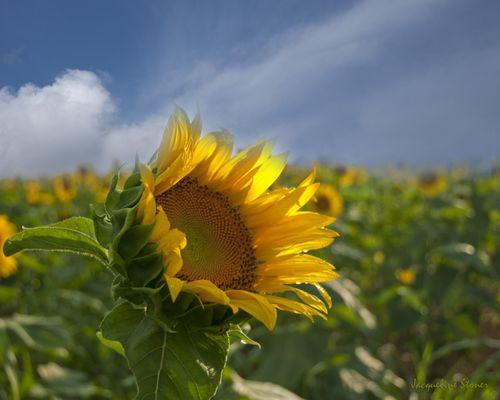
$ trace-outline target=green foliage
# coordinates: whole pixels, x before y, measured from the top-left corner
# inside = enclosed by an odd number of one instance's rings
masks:
[[[141,386],[175,367],[172,352],[160,372],[162,340],[179,345],[178,357],[195,350],[182,342],[185,323],[197,327],[190,335],[210,335],[217,355],[198,356],[208,365],[221,365],[223,347],[231,341],[228,362],[215,398],[219,400],[308,399],[398,399],[402,398],[470,400],[498,398],[500,384],[499,311],[500,219],[500,175],[485,173],[466,174],[461,177],[446,176],[446,190],[429,197],[399,172],[371,173],[366,180],[341,187],[334,168],[318,168],[319,181],[337,185],[344,201],[344,212],[332,226],[342,234],[332,247],[318,253],[335,264],[342,278],[325,285],[335,301],[327,321],[310,322],[302,317],[281,313],[276,329],[271,333],[257,323],[249,333],[246,321],[227,320],[231,313],[224,307],[201,307],[195,297],[182,293],[174,306],[168,304],[168,292],[161,280],[161,264],[152,245],[143,245],[147,229],[136,231],[133,218],[140,195],[136,175],[122,185],[117,176],[103,208],[96,205],[89,213],[88,203],[99,204],[105,199],[98,189],[103,182],[77,183],[77,194],[69,203],[56,200],[51,204],[28,204],[24,181],[17,181],[15,191],[0,181],[0,214],[6,214],[18,226],[38,226],[65,218],[64,226],[50,225],[50,230],[26,234],[10,251],[42,246],[69,246],[65,253],[23,252],[16,257],[19,263],[17,274],[0,281],[0,399],[134,399],[138,387],[122,353],[139,360],[141,351],[154,378],[147,378]],[[197,366],[192,374],[205,374],[199,390],[208,395],[221,377]],[[97,252],[86,259],[68,251],[80,238]],[[131,308],[130,321],[123,317],[103,328],[115,306]],[[128,324],[140,324],[140,341],[127,343]],[[281,183],[295,186],[307,171],[288,172]],[[398,276],[400,269],[414,272],[414,280],[404,283]],[[437,384],[442,381],[457,387],[419,388],[416,384]],[[50,181],[40,181],[44,192],[51,194]],[[104,254],[112,273],[97,260]],[[84,215],[90,219],[72,219],[72,215]],[[155,388],[154,383],[145,388],[145,395]],[[102,333],[95,334],[103,318]],[[262,346],[247,346],[256,340]]]
[[[195,399],[199,400],[211,398],[215,393],[220,382],[222,371],[226,362],[229,340],[227,334],[217,334],[204,330],[194,330],[183,325],[178,325],[175,332],[164,329],[161,322],[148,315],[143,308],[134,308],[128,301],[118,305],[106,316],[101,325],[102,334],[105,338],[122,343],[130,368],[135,374],[138,387],[137,399]]]

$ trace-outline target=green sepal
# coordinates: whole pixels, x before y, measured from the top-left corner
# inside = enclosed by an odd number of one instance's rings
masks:
[[[228,306],[215,303],[203,304],[196,295],[185,292],[180,292],[174,304],[170,301],[164,302],[162,305],[163,314],[166,315],[176,323],[180,323],[194,327],[201,328],[207,328],[214,327],[214,332],[221,332],[227,330],[228,326],[227,321],[232,314],[232,310]]]
[[[149,312],[152,312],[156,315],[162,315],[162,303],[168,296],[164,283],[159,283],[157,287],[136,286],[129,280],[120,276],[113,281],[112,290],[112,296],[115,301],[122,299],[126,300],[137,306],[150,306]]]
[[[214,308],[213,321],[213,325],[220,325],[227,324],[228,319],[233,316],[233,312],[231,308],[225,305],[219,304]]]
[[[138,286],[144,286],[160,275],[163,271],[163,258],[161,253],[154,253],[144,256],[135,258],[128,264],[127,269],[128,276],[131,282]]]
[[[231,323],[227,332],[229,337],[230,343],[239,342],[246,344],[252,345],[258,347],[260,350],[261,346],[260,343],[250,338],[242,329],[240,325],[232,324]]]
[[[125,189],[122,191],[120,193],[118,201],[115,206],[115,209],[119,209],[128,208],[132,207],[137,204],[142,194],[143,190],[142,184],[141,186],[136,186]]]
[[[234,314],[227,319],[225,323],[236,325],[242,325],[252,320],[252,316],[250,315],[246,312],[242,310],[240,310],[235,314]]]
[[[96,335],[100,342],[107,347],[115,351],[120,355],[125,357],[125,352],[123,347],[121,343],[117,341],[107,339],[103,336],[101,331],[97,331]]]
[[[136,165],[133,173],[129,176],[125,182],[124,187],[124,189],[128,189],[133,187],[135,186],[139,186],[142,184],[141,181],[141,176]]]
[[[119,199],[120,195],[119,191],[115,190],[118,182],[118,175],[114,174],[110,183],[110,185],[107,196],[104,203],[104,207],[108,215],[111,215],[112,211],[115,209],[115,205],[116,205]]]
[[[138,253],[136,258],[144,257],[145,256],[153,253],[157,253],[157,249],[158,245],[155,243],[147,243],[140,251],[139,253]]]
[[[118,252],[124,260],[129,260],[136,256],[147,243],[154,225],[150,224],[151,225],[136,225],[132,226],[124,232],[121,236],[118,246],[117,250]]]
[[[107,247],[111,242],[113,230],[112,225],[109,218],[103,210],[98,211],[95,206],[92,205],[90,206],[92,218],[94,223],[94,227],[95,235],[98,241],[102,246]]]
[[[114,210],[111,214],[111,220],[113,228],[113,242],[116,242],[117,237],[121,237],[132,225],[134,222],[137,209],[137,206],[131,208],[126,208]]]
[[[127,276],[126,266],[126,262],[120,253],[118,248],[122,237],[128,230],[133,225],[138,206],[137,205],[132,208],[121,209],[113,211],[111,218],[113,229],[113,239],[109,247],[109,253],[110,263],[114,269],[122,275]]]
[[[144,297],[142,293],[134,291],[127,278],[121,275],[117,275],[114,280],[112,284],[111,291],[112,297],[114,301],[118,301],[121,299],[127,300],[134,304],[138,306],[145,305]]]

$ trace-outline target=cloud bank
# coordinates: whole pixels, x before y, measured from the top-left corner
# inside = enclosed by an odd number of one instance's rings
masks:
[[[30,84],[24,85],[14,93],[5,87],[0,90],[0,170],[2,175],[11,174],[26,174],[51,173],[70,168],[80,163],[99,161],[99,154],[103,139],[103,134],[111,122],[116,111],[116,107],[109,92],[104,88],[100,79],[94,73],[86,71],[70,70],[55,79],[51,85],[40,87]]]
[[[147,158],[158,143],[167,116],[158,117],[152,116],[137,124],[120,124],[116,103],[98,75],[90,71],[68,70],[56,78],[52,84],[42,87],[29,84],[23,86],[14,92],[5,87],[0,90],[0,176],[50,174],[71,169],[80,164],[92,164],[101,170],[109,168],[114,161],[131,161],[136,153]]]

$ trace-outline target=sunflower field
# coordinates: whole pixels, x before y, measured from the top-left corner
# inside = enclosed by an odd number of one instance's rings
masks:
[[[497,399],[500,394],[500,174],[494,168],[488,171],[463,168],[425,172],[398,169],[366,170],[350,166],[318,164],[315,179],[322,184],[306,209],[336,217],[331,227],[340,234],[333,244],[311,253],[335,265],[339,278],[322,284],[334,302],[326,318],[314,318],[314,324],[302,315],[279,313],[274,331],[253,320],[244,321],[231,346],[215,399],[252,400],[298,399]],[[8,257],[0,253],[0,399],[133,399],[137,392],[135,379],[121,355],[98,332],[100,323],[115,303],[109,291],[114,276],[96,260],[70,253],[52,252],[22,252]],[[0,180],[0,245],[23,227],[46,225],[75,216],[93,217],[89,205],[103,203],[114,174],[100,175],[85,165],[73,172],[36,180],[14,178]],[[290,165],[272,187],[294,187],[309,174],[311,168]],[[128,173],[121,173],[120,180],[124,181]]]

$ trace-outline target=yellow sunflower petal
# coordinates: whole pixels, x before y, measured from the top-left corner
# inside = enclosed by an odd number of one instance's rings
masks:
[[[216,147],[210,158],[199,163],[191,174],[199,180],[201,185],[205,185],[210,182],[223,165],[225,165],[231,157],[233,146],[232,136],[226,132],[215,132],[205,135],[210,136],[215,140]]]
[[[257,270],[257,279],[253,287],[255,290],[269,292],[281,291],[282,285],[287,284],[315,283],[329,281],[337,278],[338,274],[334,271],[334,267],[329,263],[316,257],[306,254],[298,254],[300,255],[283,256],[274,258],[270,261],[259,266]]]
[[[202,126],[201,116],[200,115],[198,111],[195,116],[191,122],[190,125],[191,134],[193,138],[199,138],[201,134]],[[188,119],[187,114],[186,117]]]
[[[141,179],[144,184],[150,191],[154,191],[154,187],[155,179],[150,167],[146,164],[140,164],[139,166],[140,176],[141,174]]]
[[[192,162],[193,154],[192,150],[187,150],[186,152],[181,154],[170,164],[163,171],[156,179],[154,194],[157,196],[161,194],[170,188],[189,173],[194,167],[194,165]]]
[[[326,314],[328,310],[325,304],[318,297],[303,290],[293,287],[292,286],[291,291],[294,293],[299,297],[301,301],[315,309]]]
[[[183,290],[198,295],[202,301],[218,303],[219,304],[229,305],[230,300],[224,291],[219,288],[213,283],[207,280],[198,280],[194,281],[185,283]]]
[[[272,243],[268,243],[257,247],[256,252],[257,257],[262,260],[265,260],[279,256],[300,253],[306,251],[318,249],[325,247],[331,244],[335,238],[339,236],[337,232],[327,229],[319,229],[319,228],[312,231],[304,232],[303,234],[292,237],[281,238]]]
[[[331,308],[333,304],[331,298],[331,297],[324,287],[317,283],[312,284],[314,285],[326,303],[329,308]]]
[[[242,214],[246,216],[249,227],[256,229],[263,227],[269,227],[281,220],[294,213],[303,206],[312,198],[320,184],[311,184],[313,185],[299,187],[295,189],[279,189],[264,195],[252,202],[245,204],[241,207]]]
[[[260,165],[259,162],[263,153],[268,150],[268,144],[264,141],[262,141],[243,150],[237,154],[225,165],[220,169],[214,178],[214,182],[213,189],[223,191],[221,192],[236,191],[241,188],[241,184],[236,187],[236,182],[241,181],[241,178],[250,173],[255,167]]]
[[[186,237],[184,233],[177,229],[171,229],[163,234],[161,238],[158,241],[158,250],[168,252],[173,250],[177,248],[181,249],[185,248],[187,242]]]
[[[160,206],[156,215],[155,224],[153,228],[152,232],[150,236],[150,240],[154,242],[159,242],[165,233],[170,230],[170,223],[166,215],[161,206]]]
[[[303,237],[310,232],[316,232],[317,228],[321,228],[330,224],[336,219],[332,217],[311,212],[300,212],[281,221],[278,224],[258,229],[254,233],[256,246],[261,246],[270,243],[293,243],[299,237]]]
[[[164,275],[173,302],[175,302],[178,296],[186,282],[181,280],[177,278],[166,275]]]
[[[277,315],[275,307],[262,295],[242,290],[227,290],[226,293],[231,300],[231,304],[232,304],[242,309],[250,314],[260,321],[270,330],[274,329],[276,321]]]
[[[163,172],[172,162],[175,159],[183,152],[192,147],[192,143],[196,138],[192,136],[192,132],[190,132],[190,123],[184,111],[179,108],[176,108],[169,119],[159,148],[155,165],[159,173]]]
[[[198,164],[204,161],[209,159],[217,148],[217,141],[213,135],[206,135],[198,141],[194,150],[193,157],[193,163]]]
[[[250,201],[255,199],[267,190],[276,180],[282,172],[286,164],[287,154],[286,153],[271,157],[262,164],[253,178],[251,187],[246,197],[245,201]]]
[[[156,209],[156,203],[155,198],[153,194],[146,186],[139,202],[138,212],[138,216],[142,221],[142,223],[147,225],[151,224],[155,221]]]
[[[306,315],[310,320],[314,316],[318,316],[326,320],[326,315],[303,303],[293,300],[287,298],[269,295],[265,295],[266,299],[273,305],[281,310],[298,314]]]
[[[183,264],[183,260],[180,254],[180,250],[177,248],[170,252],[165,255],[164,256],[165,263],[167,266],[165,274],[168,276],[172,277],[176,275],[181,269]]]

